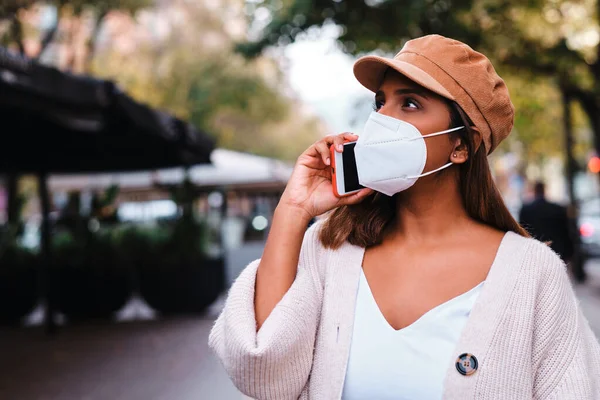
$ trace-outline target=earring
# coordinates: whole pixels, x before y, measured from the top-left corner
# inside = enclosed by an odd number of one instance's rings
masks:
[[[457,153],[453,153],[453,157],[457,158],[455,157],[457,157]]]

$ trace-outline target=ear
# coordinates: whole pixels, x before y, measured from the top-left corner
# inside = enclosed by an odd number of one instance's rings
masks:
[[[461,138],[455,138],[453,145],[453,150],[450,156],[450,160],[452,163],[459,164],[465,163],[468,159],[469,155],[467,146]]]
[[[460,138],[456,138],[454,142],[453,151],[450,158],[450,161],[456,164],[460,164],[464,163],[468,160],[470,155],[469,153],[467,144]],[[479,130],[475,127],[470,127],[470,132],[473,136],[474,148],[472,153],[476,153],[482,143],[482,139]]]

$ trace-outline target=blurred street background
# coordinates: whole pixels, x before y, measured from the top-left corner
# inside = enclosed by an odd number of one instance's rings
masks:
[[[564,245],[556,250],[566,259],[580,303],[595,333],[600,336],[600,0],[359,0],[0,0],[0,341],[0,400],[242,399],[206,343],[228,287],[248,262],[260,257],[274,211],[298,155],[321,136],[347,131],[359,134],[372,108],[373,96],[353,79],[352,63],[363,54],[394,55],[408,39],[434,32],[461,40],[488,55],[507,82],[516,108],[515,130],[490,159],[497,185],[511,211],[538,238]]]

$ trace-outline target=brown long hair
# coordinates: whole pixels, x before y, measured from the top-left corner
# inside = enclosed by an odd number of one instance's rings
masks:
[[[451,134],[453,138],[460,137],[467,146],[469,157],[467,161],[459,166],[460,191],[467,214],[473,219],[502,231],[512,231],[525,237],[530,236],[512,216],[506,206],[494,182],[488,162],[486,150],[483,144],[475,151],[475,146],[473,125],[470,119],[457,103],[449,101],[448,106],[451,117],[450,128],[461,126],[467,127]],[[362,247],[366,247],[381,243],[386,229],[396,218],[396,205],[395,196],[389,197],[379,193],[374,193],[358,204],[340,207],[333,211],[324,223],[320,232],[320,240],[325,247],[335,249],[341,246],[346,240],[350,243]]]

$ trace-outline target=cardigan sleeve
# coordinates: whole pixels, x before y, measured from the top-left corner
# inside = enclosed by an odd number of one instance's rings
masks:
[[[564,374],[548,398],[559,400],[595,400],[600,399],[600,347],[584,316],[578,310],[578,322],[581,326],[579,330],[580,334],[576,337],[577,345],[576,350],[572,357],[567,361],[566,365],[558,366],[566,369]]]
[[[256,260],[246,267],[231,287],[223,310],[212,328],[209,338],[209,346],[215,352],[237,388],[243,393],[258,400],[278,399],[276,400],[298,399],[308,379],[312,364],[314,346],[323,295],[323,287],[318,269],[318,260],[322,250],[318,241],[318,223],[307,230],[302,245],[297,273],[293,284],[265,321],[258,332],[255,318],[254,303],[256,274],[260,260]]]
[[[564,264],[554,253],[548,251],[546,255],[546,264],[545,273],[539,288],[535,316],[533,359],[535,370],[533,394],[535,399],[587,400],[600,400],[600,346],[579,306]]]

